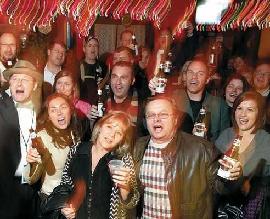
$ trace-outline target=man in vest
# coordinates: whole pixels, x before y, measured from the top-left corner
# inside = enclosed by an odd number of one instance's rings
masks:
[[[109,112],[110,110],[114,110],[123,111],[127,113],[131,116],[133,123],[141,130],[137,129],[138,135],[141,135],[142,119],[141,115],[142,113],[142,101],[138,95],[136,90],[133,86],[135,80],[133,70],[132,63],[123,61],[120,61],[115,63],[112,69],[110,80],[111,93],[110,96],[106,97],[105,104],[105,112]],[[95,121],[98,117],[97,105],[92,105],[91,113],[90,117],[92,121]]]

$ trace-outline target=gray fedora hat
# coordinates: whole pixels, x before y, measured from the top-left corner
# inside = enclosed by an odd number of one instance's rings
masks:
[[[42,83],[42,81],[43,77],[41,73],[39,73],[34,65],[28,61],[24,60],[18,60],[15,65],[11,68],[7,69],[8,70],[3,71],[3,75],[5,79],[9,81],[10,77],[14,74],[25,74],[30,76],[34,78],[37,82],[38,83]]]

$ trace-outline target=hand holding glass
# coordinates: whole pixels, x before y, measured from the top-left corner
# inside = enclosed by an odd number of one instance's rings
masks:
[[[123,161],[121,160],[112,160],[108,163],[110,171],[112,178],[112,179],[116,185],[117,186],[124,189],[129,190],[129,181],[130,169],[125,167],[124,165],[125,165]]]

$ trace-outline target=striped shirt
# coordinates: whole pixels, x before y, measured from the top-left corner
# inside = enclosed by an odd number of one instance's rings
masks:
[[[144,187],[144,202],[142,218],[147,219],[152,219],[161,218],[168,219],[172,217],[171,207],[170,204],[167,187],[167,180],[165,176],[165,164],[162,158],[161,153],[161,149],[167,146],[169,142],[167,142],[162,144],[158,144],[154,143],[150,140],[148,147],[145,152],[143,159],[142,164],[140,171],[140,179]]]

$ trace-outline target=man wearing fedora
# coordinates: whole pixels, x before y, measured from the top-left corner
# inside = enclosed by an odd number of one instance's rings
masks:
[[[13,159],[13,164],[16,168],[10,170],[14,172],[8,174],[13,176],[12,182],[14,189],[19,192],[15,194],[19,207],[14,218],[31,218],[30,214],[32,208],[31,204],[33,196],[33,192],[31,188],[24,179],[25,166],[27,165],[26,158],[27,151],[31,145],[31,133],[36,127],[36,112],[32,100],[32,94],[42,80],[42,76],[30,62],[23,60],[19,60],[13,67],[6,70],[3,73],[4,78],[9,82],[11,97],[13,105],[9,104],[9,108],[1,106],[0,109],[0,114],[8,114],[13,112],[14,116],[12,117],[14,129],[14,133],[8,133],[8,136],[18,135],[17,129],[19,132],[19,146],[13,144],[14,148],[10,148],[13,154],[12,153]],[[5,165],[1,168],[8,168],[8,163]],[[12,210],[16,212],[16,209]]]

